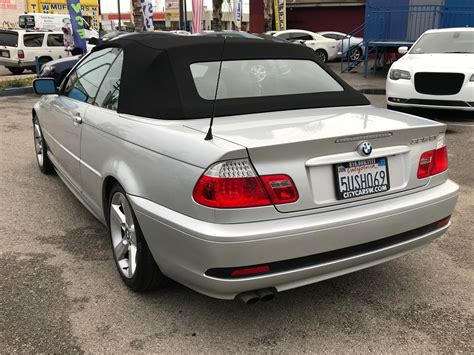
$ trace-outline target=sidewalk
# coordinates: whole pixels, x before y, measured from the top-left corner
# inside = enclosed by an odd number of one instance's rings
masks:
[[[345,81],[354,88],[367,94],[385,95],[385,90],[386,74],[381,72],[375,74],[371,71],[369,71],[368,77],[364,79],[364,68],[362,64],[358,67],[349,72],[341,73],[341,64],[338,60],[337,62],[332,62],[326,63],[331,69]]]

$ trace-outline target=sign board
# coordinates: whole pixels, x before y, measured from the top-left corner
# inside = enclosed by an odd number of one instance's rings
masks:
[[[286,0],[274,0],[275,16],[275,27],[276,31],[279,31],[286,30]]]

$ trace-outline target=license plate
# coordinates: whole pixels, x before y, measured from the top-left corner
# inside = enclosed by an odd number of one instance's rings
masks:
[[[384,158],[376,158],[337,164],[335,165],[336,179],[337,183],[336,194],[338,199],[347,199],[385,192],[390,189],[388,170],[388,163],[387,158],[383,157]]]
[[[2,57],[9,58],[10,56],[9,52],[7,51],[2,51],[1,54]]]

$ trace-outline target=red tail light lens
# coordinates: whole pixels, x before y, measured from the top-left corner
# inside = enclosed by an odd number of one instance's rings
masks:
[[[443,227],[447,225],[448,225],[451,216],[449,216],[445,218],[436,222],[436,227],[439,228]]]
[[[435,175],[445,171],[448,169],[448,165],[447,148],[448,147],[444,146],[435,151],[433,162],[433,166],[432,168],[431,175]]]
[[[271,202],[260,180],[254,171],[249,161],[245,159],[241,160],[233,160],[215,164],[208,169],[201,177],[198,181],[193,192],[193,197],[196,202],[205,206],[219,208],[232,208],[253,207],[271,205]]]
[[[274,204],[282,204],[289,203],[297,201],[299,197],[298,192],[292,180],[289,176],[285,175],[270,175],[266,176],[262,176],[261,178],[268,193],[271,199]]]
[[[198,181],[193,192],[193,197],[196,202],[207,207],[222,208],[239,208],[265,206],[276,204],[281,204],[293,202],[298,199],[298,193],[291,178],[286,175],[270,175],[259,178],[248,159],[241,159],[239,160],[233,160],[217,163],[208,168]]]
[[[18,50],[18,57],[19,59],[23,59],[25,58],[24,51],[22,50]]]
[[[430,151],[423,153],[420,158],[417,175],[418,179],[422,179],[438,174],[447,170],[448,168],[447,147],[443,145],[443,147]]]

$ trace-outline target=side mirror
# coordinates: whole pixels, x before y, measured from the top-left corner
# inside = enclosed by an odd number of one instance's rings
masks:
[[[56,94],[58,91],[56,85],[56,84],[53,78],[38,78],[40,79],[35,79],[33,82],[33,89],[35,93],[39,95],[43,95]]]
[[[406,54],[408,52],[408,48],[407,46],[403,46],[398,48],[398,53],[401,54]]]

